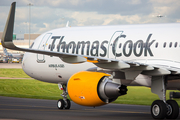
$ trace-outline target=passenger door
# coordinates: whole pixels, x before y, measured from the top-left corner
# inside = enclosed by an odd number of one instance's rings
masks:
[[[49,33],[45,34],[41,41],[41,42],[38,48],[40,50],[45,50],[46,42],[47,44],[48,39],[50,39],[50,37],[52,34],[53,33]],[[37,54],[37,62],[40,63],[45,63],[45,56],[42,54]]]

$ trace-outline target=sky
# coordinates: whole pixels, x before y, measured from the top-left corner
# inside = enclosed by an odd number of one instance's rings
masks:
[[[30,21],[31,29],[31,33],[36,33],[40,34],[50,30],[66,26],[67,21],[69,21],[69,26],[73,27],[78,26],[89,26],[112,25],[136,24],[168,23],[173,23],[180,22],[180,13],[179,15],[180,7],[180,0],[16,0],[16,9],[15,22],[14,33],[19,34],[29,33],[29,2],[34,5],[30,7],[31,15],[31,23]],[[0,0],[0,31],[3,31],[9,11],[11,3],[15,0]],[[161,14],[164,17],[156,17]]]

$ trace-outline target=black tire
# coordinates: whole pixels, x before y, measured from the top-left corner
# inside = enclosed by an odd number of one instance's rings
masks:
[[[154,119],[164,119],[166,117],[167,109],[166,104],[161,100],[156,100],[152,103],[151,108],[151,114]]]
[[[170,104],[170,111],[167,112],[166,118],[169,119],[176,119],[179,115],[179,107],[176,101],[174,100],[168,100],[166,101],[169,106]]]
[[[63,99],[59,99],[57,103],[58,110],[59,109],[63,109],[65,104]]]
[[[68,98],[64,106],[65,109],[70,109],[71,105],[71,103],[69,99]]]

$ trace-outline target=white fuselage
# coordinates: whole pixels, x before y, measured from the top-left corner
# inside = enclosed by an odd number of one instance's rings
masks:
[[[132,25],[112,26],[90,27],[86,27],[62,28],[53,30],[45,33],[38,37],[34,42],[32,49],[37,49],[76,54],[92,56],[96,56],[105,58],[109,58],[129,61],[134,62],[138,62],[151,65],[164,67],[173,69],[180,70],[180,58],[179,54],[180,48],[180,33],[179,35],[180,28],[180,24],[152,24],[148,25]],[[59,83],[66,83],[71,76],[76,72],[86,70],[93,67],[97,67],[93,63],[87,62],[79,64],[71,64],[63,62],[59,57],[54,57],[41,54],[25,53],[22,64],[23,70],[30,76],[36,79],[48,82]],[[146,79],[147,86],[150,86],[151,82],[148,82],[150,78]],[[143,76],[141,79],[145,77]]]

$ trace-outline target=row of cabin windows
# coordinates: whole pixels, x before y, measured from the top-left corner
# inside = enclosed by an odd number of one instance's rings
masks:
[[[138,46],[136,47],[140,48],[141,46],[145,47],[146,45],[146,43],[142,43],[144,44],[138,44]],[[178,42],[175,42],[174,44],[175,49],[178,45]],[[168,45],[165,41],[164,43],[163,46],[165,49],[166,45],[168,48],[167,44]],[[173,45],[172,41],[171,43],[170,41],[169,46],[170,49]],[[159,43],[157,42],[155,45],[156,49],[157,48]],[[123,47],[122,46],[121,42],[119,45],[119,48]],[[129,44],[128,46],[129,48],[132,47],[132,44]],[[134,45],[135,47],[135,44]]]
[[[174,44],[175,49],[177,47],[178,43],[176,41]],[[164,43],[163,46],[165,49],[166,45],[168,48],[167,44],[168,45],[165,41]],[[171,43],[170,41],[169,46],[170,49],[173,45],[172,41]],[[155,47],[157,48],[158,47],[158,43],[156,43]]]

